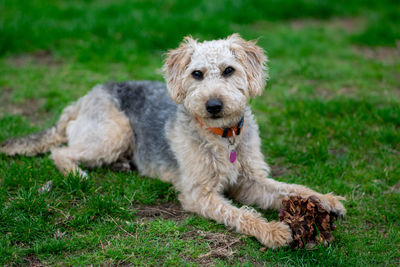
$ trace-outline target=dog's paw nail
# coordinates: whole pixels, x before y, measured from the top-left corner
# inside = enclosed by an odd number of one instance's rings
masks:
[[[332,212],[334,214],[339,218],[342,219],[344,219],[346,212],[346,210],[337,209],[333,209]]]

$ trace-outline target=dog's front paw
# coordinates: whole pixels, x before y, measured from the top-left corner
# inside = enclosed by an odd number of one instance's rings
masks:
[[[269,248],[278,248],[280,247],[289,245],[292,240],[292,232],[290,228],[287,224],[280,222],[268,222],[263,228],[263,230],[259,239],[260,242],[264,245]]]
[[[345,199],[344,197],[335,195],[331,193],[320,195],[318,197],[321,201],[321,203],[326,210],[330,212],[336,213],[339,217],[343,218],[346,213],[346,210],[344,206],[341,201],[344,201]]]

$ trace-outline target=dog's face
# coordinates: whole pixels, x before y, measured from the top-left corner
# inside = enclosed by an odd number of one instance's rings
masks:
[[[189,37],[185,38],[178,48],[169,52],[164,68],[169,96],[178,104],[183,104],[186,110],[194,117],[200,117],[203,122],[212,127],[230,127],[236,124],[241,118],[250,98],[262,94],[267,76],[266,59],[262,49],[253,42],[243,40],[239,35],[235,34],[225,39],[212,41],[198,42]]]

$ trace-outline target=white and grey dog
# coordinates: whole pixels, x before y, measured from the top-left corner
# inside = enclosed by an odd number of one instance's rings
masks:
[[[281,222],[268,222],[252,209],[247,206],[236,208],[226,196],[245,205],[256,205],[263,209],[279,209],[284,198],[293,195],[305,197],[312,195],[319,197],[326,209],[343,216],[346,211],[341,202],[344,198],[330,194],[320,194],[304,186],[279,182],[269,178],[269,169],[260,150],[259,130],[248,104],[249,99],[262,94],[267,76],[266,57],[262,49],[252,41],[245,41],[237,33],[225,39],[199,42],[187,36],[179,47],[169,52],[164,68],[166,83],[146,81],[135,81],[97,85],[86,95],[65,109],[56,125],[50,129],[27,137],[7,140],[1,145],[1,151],[9,155],[21,154],[30,156],[49,151],[56,166],[62,173],[87,174],[79,168],[80,162],[92,167],[113,163],[128,157],[142,175],[157,178],[172,183],[178,192],[180,201],[184,209],[215,220],[248,235],[254,236],[264,245],[272,248],[287,245],[292,239],[291,231],[287,225]]]

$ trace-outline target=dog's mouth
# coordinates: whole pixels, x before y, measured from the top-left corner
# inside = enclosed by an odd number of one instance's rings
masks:
[[[227,120],[231,120],[233,117],[233,119],[239,116],[241,116],[242,112],[241,113],[237,112],[238,113],[234,113],[220,112],[222,113],[214,114],[208,114],[205,116],[203,116],[203,118],[213,120],[220,120],[218,119]]]
[[[211,127],[226,128],[230,128],[238,124],[238,123],[243,115],[244,114],[241,114],[237,116],[228,116],[225,114],[219,114],[217,115],[202,116],[198,116],[207,126]]]
[[[222,115],[213,115],[208,118],[210,118],[214,120],[219,119],[223,117]]]

